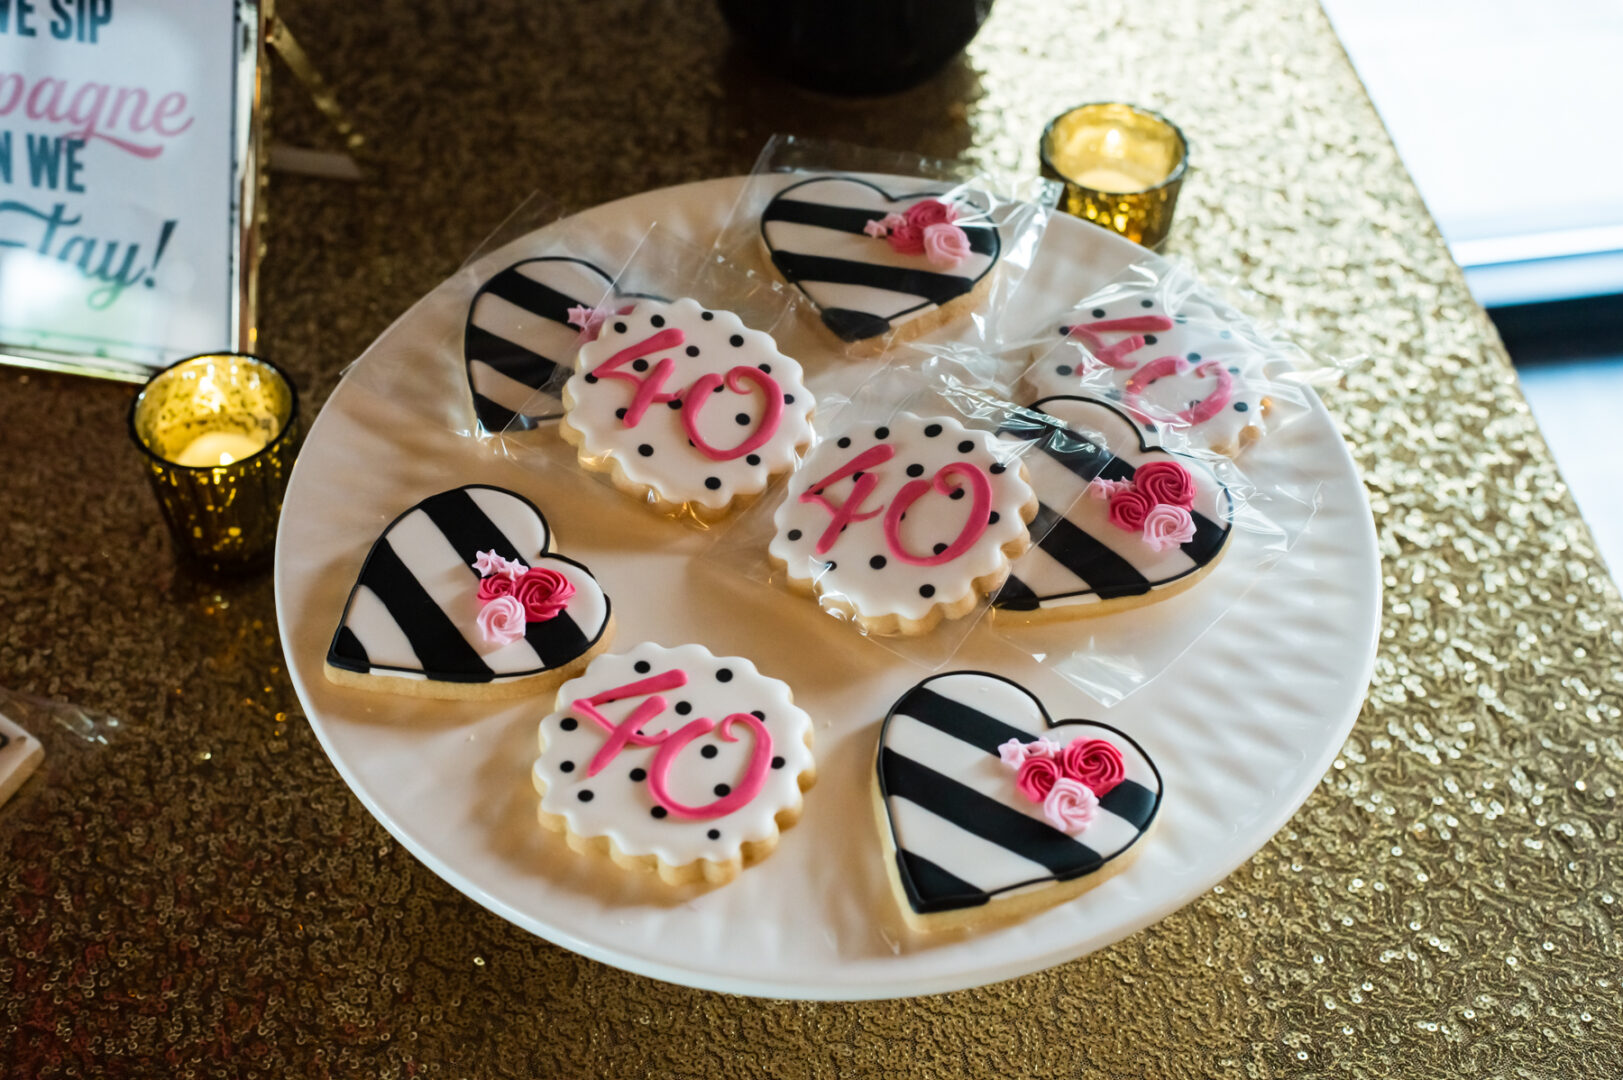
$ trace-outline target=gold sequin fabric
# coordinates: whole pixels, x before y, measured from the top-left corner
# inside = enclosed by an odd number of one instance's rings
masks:
[[[1620,682],[1618,596],[1527,409],[1493,327],[1472,300],[1323,15],[1310,0],[1002,0],[965,56],[927,86],[880,102],[814,98],[776,82],[733,45],[710,5],[634,1],[335,4],[285,0],[278,7],[368,138],[370,178],[357,184],[274,174],[263,288],[263,350],[293,373],[313,408],[373,336],[444,276],[533,189],[578,207],[666,184],[746,171],[767,134],[783,129],[1036,171],[1036,139],[1046,119],[1084,100],[1130,100],[1165,112],[1190,136],[1193,164],[1168,249],[1245,292],[1244,305],[1325,356],[1366,358],[1324,394],[1362,468],[1380,531],[1385,622],[1370,699],[1329,776],[1278,836],[1223,884],[1178,914],[1100,954],[1002,985],[912,1001],[857,1004],[768,1003],[682,989],[603,967],[534,938],[465,900],[396,845],[346,790],[302,720],[281,663],[269,580],[209,585],[178,569],[123,425],[129,389],[67,378],[0,374],[0,684],[117,716],[93,741],[46,721],[47,765],[0,815],[0,1077],[1217,1077],[1623,1077]],[[319,114],[286,73],[273,87],[276,142],[336,148]]]

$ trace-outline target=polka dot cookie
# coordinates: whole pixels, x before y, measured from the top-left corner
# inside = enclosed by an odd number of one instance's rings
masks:
[[[627,652],[598,657],[581,676],[560,687],[555,710],[540,723],[540,753],[531,776],[541,796],[539,819],[546,828],[565,833],[573,850],[607,854],[623,868],[655,870],[666,883],[724,883],[774,850],[781,830],[799,820],[803,794],[815,780],[810,716],[794,705],[789,685],[761,674],[747,658],[716,656],[695,644],[669,648],[645,642]]]
[[[561,435],[576,448],[583,467],[609,474],[618,488],[666,513],[689,512],[704,522],[714,520],[765,490],[773,476],[789,470],[812,439],[813,397],[804,385],[800,363],[782,354],[769,334],[750,329],[732,312],[707,309],[691,298],[670,302],[644,299],[625,312],[605,318],[597,337],[581,346],[574,372],[564,386]]]

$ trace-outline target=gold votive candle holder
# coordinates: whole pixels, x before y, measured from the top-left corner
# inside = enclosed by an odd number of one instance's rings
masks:
[[[134,399],[128,416],[132,435],[143,454],[148,476],[178,550],[211,571],[226,573],[254,570],[269,562],[288,477],[301,439],[297,395],[291,380],[274,365],[260,357],[222,352],[183,359],[153,376]]]
[[[1170,230],[1178,196],[1188,165],[1188,144],[1179,128],[1157,112],[1122,103],[1094,103],[1076,107],[1051,120],[1041,136],[1040,155],[1043,175],[1064,185],[1060,209],[1105,227],[1151,249],[1160,245]]]

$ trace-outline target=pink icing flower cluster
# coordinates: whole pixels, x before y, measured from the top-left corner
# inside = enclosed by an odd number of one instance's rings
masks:
[[[567,310],[566,317],[568,324],[580,330],[582,341],[595,341],[601,332],[601,328],[610,313],[601,307],[594,308],[576,304]],[[625,315],[634,310],[634,306],[624,306],[618,309],[618,314]]]
[[[1118,748],[1104,739],[1081,739],[1062,747],[1049,739],[1041,738],[1027,744],[1013,738],[999,746],[999,755],[1005,765],[1016,770],[1015,784],[1018,790],[1031,801],[1042,805],[1045,817],[1058,829],[1072,835],[1082,832],[1094,819],[1100,800],[1123,781],[1125,772],[1122,756]]]
[[[1129,532],[1139,532],[1147,546],[1158,552],[1193,539],[1195,531],[1191,509],[1197,493],[1195,481],[1187,469],[1177,462],[1157,461],[1138,467],[1132,480],[1124,481],[1095,477],[1087,490],[1090,496],[1109,500],[1108,519],[1115,526]]]
[[[573,584],[561,573],[549,568],[527,567],[519,561],[505,559],[493,551],[480,551],[472,565],[481,576],[478,593],[481,608],[476,618],[476,625],[486,641],[495,645],[505,645],[523,637],[528,623],[549,621],[562,613],[575,592]]]
[[[971,250],[968,235],[955,223],[959,212],[953,205],[942,200],[928,199],[915,204],[902,214],[893,213],[867,222],[863,231],[870,237],[886,239],[895,252],[906,255],[924,255],[933,266],[950,269],[957,266],[970,256]]]

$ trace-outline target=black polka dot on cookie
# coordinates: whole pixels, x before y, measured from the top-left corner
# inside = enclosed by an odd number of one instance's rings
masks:
[[[733,677],[733,671],[729,668],[720,668],[716,673],[717,681],[724,683],[731,681]]]
[[[663,316],[656,314],[651,317],[650,321],[651,325],[657,328],[663,326],[665,322]]]
[[[784,758],[780,756],[775,756],[771,762],[771,767],[774,769],[782,769],[786,763]]]
[[[825,562],[824,567],[825,571],[834,571],[837,567],[837,562],[832,560]]]
[[[965,490],[962,488],[958,488],[951,492],[949,497],[954,500],[961,499],[965,494]]]
[[[719,797],[724,797],[731,793],[730,785],[725,783],[721,783],[714,786],[714,793]]]
[[[989,472],[995,475],[1003,473],[1006,469],[1006,465],[999,463],[995,463],[989,467]]]
[[[988,517],[988,525],[995,525],[1000,519],[1000,514],[995,511],[991,511]]]
[[[701,313],[701,319],[705,321],[712,321],[714,318],[714,313],[708,310]]]
[[[628,409],[624,408],[620,408],[616,410],[616,417],[622,420],[626,417]]]
[[[939,555],[946,551],[949,545],[944,542],[938,542],[933,549],[934,554]]]
[[[760,371],[769,375],[771,371],[771,365],[764,363],[757,365],[757,366]]]
[[[926,437],[933,438],[939,435],[943,430],[941,424],[930,424],[925,427],[923,432]]]
[[[639,358],[633,361],[632,366],[635,371],[642,372],[648,370],[649,364],[646,358]]]
[[[752,710],[751,715],[762,721],[766,719],[764,711],[758,710]]]
[[[756,466],[760,465],[761,461],[760,457],[753,453],[746,456],[746,463],[751,466]]]
[[[1145,299],[1140,301],[1140,306],[1147,309],[1153,307],[1153,301],[1149,299]]]
[[[974,448],[974,443],[969,440],[963,440],[956,446],[959,453],[970,453]]]
[[[632,769],[629,774],[629,778],[634,782],[641,782],[646,779],[647,774],[645,769],[638,767]]]
[[[841,437],[837,442],[837,446],[842,449],[848,448],[851,444],[851,439],[848,437]]]
[[[578,800],[584,803],[592,801],[594,795],[590,789],[582,789],[577,794]]]
[[[729,343],[734,347],[743,347],[745,340],[743,336],[739,334],[734,334],[729,339]]]
[[[786,535],[787,539],[792,542],[798,541],[803,534],[799,529],[790,529]]]
[[[578,726],[578,721],[572,717],[564,717],[560,723],[560,728],[564,731],[574,731]]]
[[[696,357],[700,355],[700,349],[696,346],[690,345],[685,348],[686,355],[690,357]]]
[[[879,426],[874,433],[876,438],[882,440],[887,439],[890,432],[889,428],[886,426]]]
[[[676,703],[674,707],[675,712],[680,715],[688,715],[692,710],[692,706],[690,702],[684,700]]]
[[[870,565],[873,569],[878,570],[883,569],[887,564],[887,560],[885,556],[881,555],[875,555],[870,560]]]
[[[652,817],[656,819],[662,819],[666,817],[668,812],[663,806],[654,806],[650,812]]]
[[[926,583],[919,588],[919,594],[925,598],[931,598],[935,593],[935,586]]]
[[[598,382],[598,377],[594,374],[589,373],[584,376],[584,381],[589,384],[594,384]]]
[[[721,480],[717,477],[708,477],[705,481],[706,488],[713,491],[721,488]]]
[[[623,322],[616,322],[613,327],[616,333],[625,333],[627,330],[627,325]]]
[[[924,471],[924,466],[916,463],[907,467],[906,474],[910,477],[916,478],[922,476]]]
[[[793,404],[795,400],[794,396],[791,394],[785,394],[783,398],[785,404]]]
[[[1192,363],[1198,363],[1201,359],[1201,355],[1197,352],[1191,352],[1187,354],[1187,360]]]
[[[640,674],[647,674],[651,669],[651,663],[645,660],[639,660],[634,665],[634,670]]]
[[[719,829],[712,828],[707,831],[707,837],[712,841],[720,839],[721,833]]]
[[[678,410],[682,408],[682,401],[678,398],[673,398],[666,403],[668,407],[673,410]]]
[[[1059,334],[1063,337],[1069,337],[1073,328],[1069,326],[1061,326],[1059,329]]]
[[[1056,373],[1061,376],[1068,376],[1072,373],[1073,369],[1070,365],[1065,365],[1064,364],[1056,366]]]
[[[707,759],[712,759],[719,755],[719,749],[713,745],[707,745],[701,748],[701,756]]]
[[[1155,334],[1146,334],[1144,337],[1144,341],[1146,345],[1153,345],[1157,343],[1158,339]]]
[[[1105,317],[1106,313],[1105,309],[1100,308],[1092,309],[1091,316],[1096,319],[1101,319]]]
[[[567,774],[573,771],[575,767],[574,761],[565,760],[559,764],[560,771]]]
[[[1235,411],[1242,413],[1248,411],[1248,404],[1242,401],[1243,402],[1236,402],[1234,406]]]
[[[750,416],[746,413],[742,413],[735,414],[735,420],[738,425],[743,426],[748,426],[751,422]]]
[[[638,451],[641,456],[648,457],[652,456],[654,452],[652,445],[648,444],[640,444],[638,447]]]

